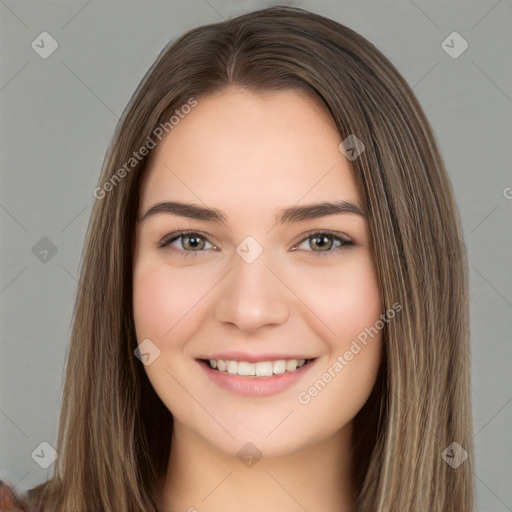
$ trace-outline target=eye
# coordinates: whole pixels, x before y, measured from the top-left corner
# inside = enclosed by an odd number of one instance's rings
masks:
[[[355,245],[355,243],[338,233],[330,230],[312,232],[302,240],[301,244],[309,242],[310,247],[316,247],[322,249],[318,251],[315,250],[311,251],[315,256],[330,256],[338,253],[346,247]],[[196,256],[196,253],[202,252],[209,247],[204,246],[209,243],[215,251],[218,247],[210,243],[205,236],[198,232],[192,231],[183,231],[181,232],[175,232],[167,235],[158,243],[158,247],[163,248],[173,244],[179,240],[181,247],[173,246],[184,253],[185,257],[190,256]],[[338,246],[333,249],[334,241],[338,241]]]
[[[316,247],[322,249],[319,251],[315,250],[311,251],[315,256],[319,257],[335,255],[341,251],[347,246],[355,246],[354,242],[335,232],[329,230],[323,231],[313,232],[302,241],[301,244],[309,242],[309,247]],[[334,240],[338,241],[339,245],[333,249],[334,244]]]
[[[184,232],[177,232],[167,235],[159,242],[158,247],[163,248],[172,244],[177,241],[181,241],[181,248],[176,246],[176,248],[185,252],[185,256],[191,255],[196,257],[195,253],[200,252],[205,248],[205,244],[211,242],[208,242],[205,236],[197,232],[186,231]],[[211,247],[216,249],[216,245]]]

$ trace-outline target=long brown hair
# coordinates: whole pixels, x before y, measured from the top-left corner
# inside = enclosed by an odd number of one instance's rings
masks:
[[[468,512],[474,509],[473,459],[470,390],[470,347],[467,260],[459,216],[450,183],[429,124],[410,87],[386,57],[361,35],[337,22],[298,8],[273,7],[191,30],[164,49],[137,88],[118,125],[102,169],[82,259],[70,350],[68,355],[57,444],[58,457],[52,478],[29,492],[34,506],[43,511],[157,511],[155,496],[165,476],[171,443],[172,416],[157,396],[133,350],[137,347],[132,310],[132,270],[139,191],[151,155],[131,160],[165,122],[170,133],[169,118],[187,103],[234,85],[256,91],[298,89],[317,95],[328,107],[342,140],[354,133],[365,145],[365,150],[351,165],[368,217],[371,245],[384,311],[397,301],[404,309],[383,329],[384,359],[371,396],[355,419],[362,427],[354,429],[355,481],[360,489],[355,511],[393,511]],[[455,441],[470,455],[456,468],[446,462],[441,453]]]

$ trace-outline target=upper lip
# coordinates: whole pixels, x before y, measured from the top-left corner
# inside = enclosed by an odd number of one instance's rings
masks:
[[[258,362],[282,360],[303,360],[314,359],[314,357],[309,357],[302,354],[265,353],[254,354],[238,352],[229,352],[225,353],[221,353],[199,357],[196,359],[211,360],[216,360],[220,359],[225,360],[230,360],[239,362],[241,361],[254,363]]]

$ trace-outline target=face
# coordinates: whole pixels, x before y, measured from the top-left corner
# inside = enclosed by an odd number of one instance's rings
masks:
[[[376,379],[381,355],[381,331],[374,328],[383,312],[369,245],[369,236],[366,218],[355,212],[327,212],[319,208],[283,215],[283,211],[327,202],[361,204],[348,159],[337,149],[342,141],[329,114],[317,99],[292,90],[260,93],[234,88],[202,98],[173,128],[156,149],[141,192],[133,277],[133,308],[137,338],[149,355],[144,368],[153,387],[174,418],[175,433],[188,434],[225,454],[234,456],[249,441],[268,457],[297,452],[345,431],[369,396]],[[188,203],[196,208],[177,207],[166,203]],[[200,213],[207,208],[215,213]]]

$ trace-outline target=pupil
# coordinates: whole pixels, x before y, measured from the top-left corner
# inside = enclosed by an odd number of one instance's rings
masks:
[[[320,245],[320,248],[322,248],[322,242],[327,245],[329,244],[329,236],[318,236],[314,238],[316,246],[317,245]],[[318,241],[320,241],[320,244],[318,244],[317,240]],[[325,248],[325,245],[324,246]]]
[[[185,237],[188,239],[189,243],[192,247],[193,248],[197,248],[198,246],[198,242],[199,238],[197,237],[191,236],[187,236],[189,237]]]

